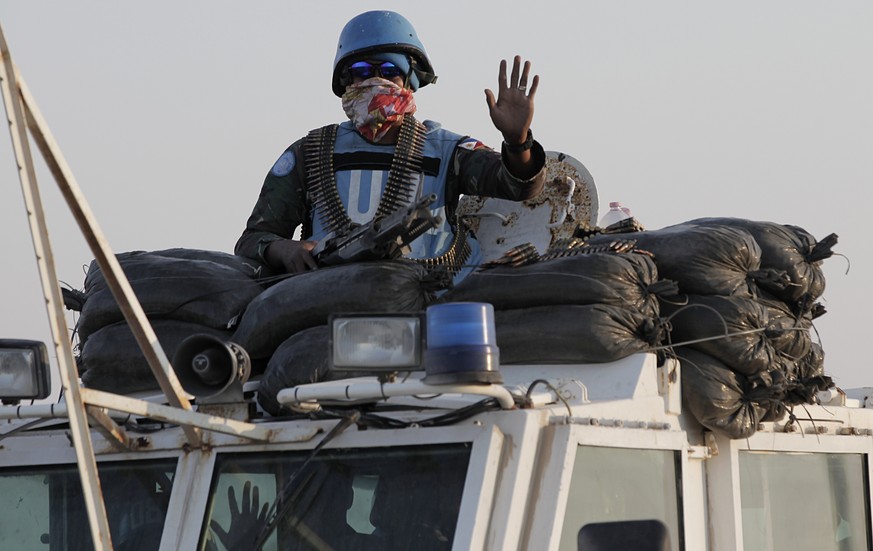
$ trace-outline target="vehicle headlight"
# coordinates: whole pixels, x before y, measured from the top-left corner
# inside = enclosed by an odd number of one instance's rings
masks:
[[[39,399],[46,398],[50,393],[50,377],[49,372],[50,366],[45,344],[39,341],[0,339],[0,399],[5,404],[14,404],[23,399]]]
[[[330,364],[333,369],[340,371],[363,371],[386,372],[422,370],[423,314],[340,314],[331,316]]]

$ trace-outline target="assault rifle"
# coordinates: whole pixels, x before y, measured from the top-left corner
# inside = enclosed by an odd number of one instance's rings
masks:
[[[313,257],[320,266],[330,266],[344,264],[349,262],[394,259],[409,251],[410,243],[430,229],[435,228],[440,222],[439,217],[435,217],[427,207],[436,200],[436,194],[430,194],[414,204],[399,210],[383,218],[365,224],[353,226],[349,231],[341,235],[329,235],[326,239],[322,239],[313,251]]]

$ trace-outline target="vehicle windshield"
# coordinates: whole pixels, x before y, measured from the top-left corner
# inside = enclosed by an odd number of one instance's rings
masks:
[[[443,444],[437,445],[382,448],[324,449],[300,470],[309,452],[254,453],[221,455],[217,458],[207,515],[202,529],[199,548],[203,550],[250,549],[265,523],[265,506],[272,505],[290,477],[299,470],[285,496],[291,505],[262,549],[270,551],[329,549],[340,550],[413,549],[417,551],[451,549],[470,456],[470,444]]]
[[[589,524],[616,521],[655,520],[662,522],[669,532],[672,551],[679,551],[684,548],[682,529],[681,473],[678,452],[670,450],[617,448],[589,446],[579,446],[575,458],[559,550],[576,550],[579,530]]]
[[[74,465],[48,466],[0,469],[0,547],[4,550],[27,549],[77,551],[90,551],[94,549],[78,469]],[[154,550],[158,548],[163,530],[177,462],[176,457],[146,462],[118,462],[97,464],[114,548],[118,551]]]

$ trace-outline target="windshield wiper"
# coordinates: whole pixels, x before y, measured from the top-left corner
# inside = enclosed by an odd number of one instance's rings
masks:
[[[349,415],[344,417],[327,433],[295,471],[291,475],[278,494],[276,500],[268,511],[266,522],[255,541],[255,551],[260,551],[279,523],[295,505],[303,492],[314,478],[315,473],[310,473],[298,482],[298,478],[306,467],[325,445],[352,425],[357,423],[360,418],[360,412],[354,411]]]

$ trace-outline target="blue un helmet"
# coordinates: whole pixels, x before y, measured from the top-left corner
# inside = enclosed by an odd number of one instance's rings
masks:
[[[398,13],[390,11],[370,11],[358,15],[347,23],[340,34],[333,66],[332,88],[335,96],[342,97],[348,82],[344,74],[348,62],[354,59],[358,60],[370,57],[378,58],[384,57],[386,61],[391,61],[406,71],[408,84],[413,91],[428,84],[435,82],[437,78],[423,46],[410,22]],[[402,54],[398,56],[390,54]]]

